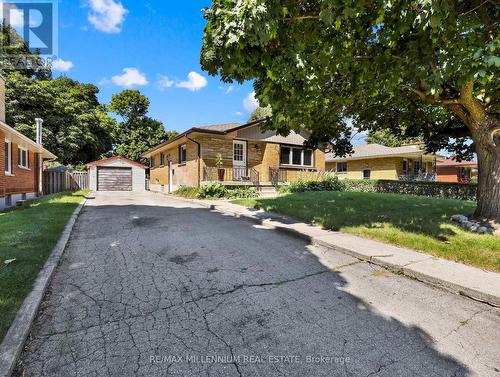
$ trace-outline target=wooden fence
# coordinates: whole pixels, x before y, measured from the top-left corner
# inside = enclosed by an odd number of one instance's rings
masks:
[[[66,172],[48,171],[44,171],[43,176],[43,191],[44,195],[56,193],[69,190],[89,189],[89,176],[88,172]]]

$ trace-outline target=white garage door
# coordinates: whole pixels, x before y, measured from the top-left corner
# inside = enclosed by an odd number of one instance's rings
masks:
[[[97,191],[132,191],[132,168],[116,167],[97,167]]]

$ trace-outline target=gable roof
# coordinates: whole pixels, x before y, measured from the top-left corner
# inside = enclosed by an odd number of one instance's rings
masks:
[[[16,144],[25,146],[31,151],[42,154],[43,159],[54,160],[58,157],[54,155],[54,154],[43,147],[43,145],[38,144],[23,134],[13,128],[9,126],[4,122],[0,121],[0,129],[4,132],[7,137],[10,137],[11,141]]]
[[[453,157],[442,160],[438,160],[437,162],[437,166],[440,167],[477,167],[477,161],[458,161]]]
[[[232,129],[240,127],[242,125],[239,123],[228,123],[224,124],[215,124],[213,125],[199,126],[195,128],[206,130],[225,132],[232,130]]]
[[[424,151],[419,149],[415,146],[389,147],[378,144],[367,144],[353,147],[353,152],[351,155],[344,157],[337,157],[332,153],[326,153],[326,161],[345,161],[355,159],[378,158],[401,156],[412,155],[418,156],[424,154]]]
[[[111,157],[91,162],[86,165],[88,170],[89,169],[95,166],[104,165],[110,162],[118,160],[118,161],[122,161],[129,164],[137,166],[144,169],[147,169],[148,167],[125,157],[119,156],[114,156],[112,157]]]
[[[168,145],[194,132],[223,135],[245,128],[253,126],[263,122],[265,120],[259,120],[248,123],[242,125],[238,123],[233,123],[219,124],[199,126],[193,127],[182,133],[158,145],[143,153],[140,157],[146,158],[150,157],[151,153]]]

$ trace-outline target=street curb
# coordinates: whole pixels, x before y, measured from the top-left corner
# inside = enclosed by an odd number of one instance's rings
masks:
[[[17,360],[21,353],[47,288],[63,254],[75,223],[83,207],[86,203],[87,197],[85,198],[74,211],[66,224],[64,229],[57,243],[42,269],[39,273],[34,283],[32,291],[26,296],[0,346],[0,377],[10,377],[16,365]]]
[[[440,278],[439,276],[427,274],[424,272],[412,269],[417,263],[412,266],[394,264],[386,260],[381,256],[372,257],[352,249],[336,245],[318,238],[301,232],[288,226],[279,220],[285,218],[278,214],[267,212],[259,213],[267,217],[265,219],[249,214],[241,213],[222,208],[217,204],[207,203],[200,200],[180,198],[180,199],[199,204],[212,210],[241,219],[247,220],[260,225],[267,225],[272,227],[277,230],[299,238],[334,251],[341,252],[361,260],[365,261],[430,285],[438,287],[459,295],[496,307],[500,307],[500,295],[494,295],[474,288],[468,287]],[[460,265],[464,268],[477,268],[464,265],[454,262],[443,260],[443,261]],[[441,260],[428,254],[428,259]],[[301,221],[291,219],[295,224]],[[245,206],[240,207],[247,209]]]

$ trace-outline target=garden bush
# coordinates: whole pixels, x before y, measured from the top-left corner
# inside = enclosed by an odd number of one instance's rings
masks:
[[[188,198],[196,198],[198,193],[198,188],[196,187],[181,187],[173,193],[175,194],[175,195]]]
[[[198,189],[197,198],[202,199],[214,199],[223,198],[227,196],[228,195],[228,191],[227,187],[219,184],[214,184],[212,185],[206,185],[202,186]]]
[[[179,196],[188,198],[209,199],[216,199],[225,198],[229,199],[244,198],[253,198],[258,197],[258,193],[255,189],[247,187],[229,187],[218,184],[211,185],[206,185],[199,188],[195,187],[181,187],[173,193]]]

